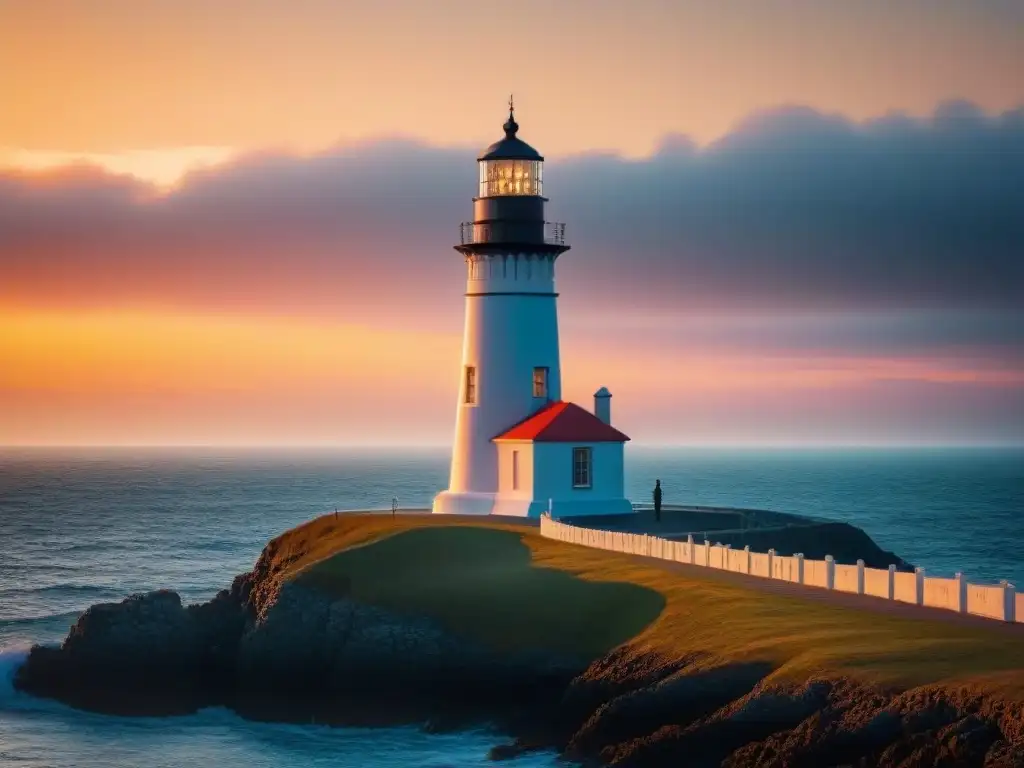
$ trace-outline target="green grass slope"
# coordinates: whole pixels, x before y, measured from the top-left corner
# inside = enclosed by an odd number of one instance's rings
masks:
[[[357,600],[397,611],[432,616],[447,628],[501,650],[547,650],[576,655],[588,659],[596,658],[641,633],[662,612],[666,600],[656,591],[630,583],[583,580],[564,570],[535,567],[530,549],[516,532],[465,526],[408,530],[373,544],[344,551],[309,569],[301,578],[329,590],[343,591]]]
[[[865,682],[902,687],[936,683],[973,683],[1024,699],[1024,635],[995,622],[987,626],[952,623],[931,618],[882,613],[809,596],[773,594],[707,569],[681,569],[638,558],[545,540],[533,529],[493,523],[420,516],[343,515],[320,518],[281,536],[275,543],[288,566],[282,575],[400,612],[431,615],[453,630],[503,649],[551,649],[596,658],[624,642],[636,650],[676,658],[696,653],[711,653],[720,661],[769,661],[777,670],[776,677],[799,679],[818,674],[853,677]]]

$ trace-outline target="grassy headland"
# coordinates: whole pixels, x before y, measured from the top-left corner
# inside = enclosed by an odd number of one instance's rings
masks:
[[[666,566],[653,561],[543,539],[535,529],[494,522],[419,515],[361,515],[324,516],[280,536],[272,544],[277,575],[397,611],[434,617],[450,630],[502,650],[549,649],[597,659],[624,642],[639,653],[653,653],[670,659],[706,654],[709,663],[762,661],[771,664],[776,680],[804,680],[813,676],[840,676],[887,687],[907,688],[932,683],[973,685],[1024,699],[1024,638],[1000,625],[961,624],[937,620],[923,611],[920,617],[888,614],[799,595],[774,594],[708,569]]]
[[[87,609],[59,648],[35,646],[15,676],[16,688],[85,708],[124,714],[163,714],[223,705],[257,719],[368,725],[432,721],[446,728],[491,722],[517,739],[494,754],[553,747],[572,758],[620,768],[652,768],[678,764],[773,768],[796,765],[971,766],[998,768],[1024,765],[1024,624],[1006,624],[715,570],[569,545],[540,537],[537,527],[488,519],[418,515],[330,514],[279,536],[267,545],[254,567],[207,603],[185,607],[177,593],[165,590]]]

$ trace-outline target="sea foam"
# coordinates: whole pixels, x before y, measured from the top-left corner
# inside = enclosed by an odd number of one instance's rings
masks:
[[[27,658],[29,651],[29,646],[18,646],[0,650],[0,701],[12,698],[14,694],[13,681],[15,673]]]

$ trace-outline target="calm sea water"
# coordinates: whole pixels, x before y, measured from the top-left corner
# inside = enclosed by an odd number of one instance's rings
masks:
[[[12,692],[10,676],[31,642],[57,642],[85,606],[145,590],[172,586],[190,601],[206,599],[252,565],[267,538],[329,509],[389,507],[393,496],[405,507],[424,506],[447,479],[446,451],[304,451],[107,449],[82,451],[8,450],[0,453],[0,766],[98,767],[216,765],[220,768],[251,766],[484,766],[488,749],[501,739],[486,732],[428,735],[414,728],[369,730],[247,723],[226,711],[212,710],[181,718],[137,719],[91,715]],[[1024,585],[1024,562],[1013,545],[1024,533],[1024,451],[1007,449],[742,451],[629,448],[626,483],[631,498],[646,501],[656,476],[666,488],[666,502],[767,508],[845,520],[863,528],[881,545],[938,575],[963,570],[974,582],[1007,578]],[[558,765],[553,755],[531,755],[509,764],[520,768]]]

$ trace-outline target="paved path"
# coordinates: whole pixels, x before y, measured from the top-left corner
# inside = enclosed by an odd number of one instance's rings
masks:
[[[537,528],[540,524],[540,518],[526,518],[519,516],[448,514],[437,516],[448,521],[454,521],[471,523],[494,522]],[[369,514],[387,516],[392,516],[392,509],[375,509],[373,510],[339,510],[339,514]],[[432,510],[424,508],[416,508],[412,509],[398,508],[396,515],[432,515]]]
[[[700,541],[706,536],[712,539],[717,534],[747,531],[781,529],[794,525],[812,525],[828,521],[809,517],[763,510],[754,510],[733,508],[691,507],[678,505],[663,508],[660,522],[656,519],[652,508],[642,507],[629,513],[613,515],[585,516],[561,518],[563,522],[579,527],[656,535],[664,538],[681,537],[691,534]]]

